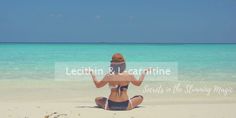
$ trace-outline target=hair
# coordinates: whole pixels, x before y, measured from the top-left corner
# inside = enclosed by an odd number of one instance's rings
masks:
[[[110,74],[111,73],[115,73],[116,74],[124,72],[126,68],[126,64],[123,56],[121,55],[123,54],[118,53],[114,53],[116,54],[113,54],[110,66],[111,70]]]

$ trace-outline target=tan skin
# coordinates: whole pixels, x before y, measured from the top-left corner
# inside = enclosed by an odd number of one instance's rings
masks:
[[[118,85],[123,86],[129,85],[131,83],[136,86],[140,86],[142,83],[144,79],[146,74],[149,69],[148,69],[143,72],[138,80],[134,77],[134,75],[129,74],[125,72],[117,74],[109,74],[105,75],[105,77],[100,81],[97,80],[95,75],[91,72],[90,73],[92,77],[94,83],[97,88],[99,88],[103,87],[107,84],[111,85],[112,86]],[[121,102],[125,101],[129,99],[127,92],[127,90],[121,91],[121,92],[120,96],[116,95],[118,94],[117,90],[113,89],[111,89],[111,92],[109,96],[109,100],[111,100],[115,102]],[[136,107],[140,104],[142,103],[143,99],[142,95],[137,97],[131,99],[132,104],[132,106],[130,102],[126,110],[130,110]],[[104,100],[104,97],[97,97],[95,100],[96,104],[100,107],[104,109],[105,108],[106,100]],[[110,109],[108,108],[107,108],[108,110]]]

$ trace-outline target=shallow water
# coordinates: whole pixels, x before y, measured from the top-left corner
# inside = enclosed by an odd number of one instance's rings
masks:
[[[122,53],[125,57],[127,63],[132,62],[176,62],[178,65],[178,78],[185,80],[211,80],[236,81],[236,72],[235,74],[236,66],[236,44],[25,44],[9,43],[11,44],[2,43],[0,46],[0,79],[54,79],[55,62],[96,62],[98,61],[109,62],[113,53],[118,52]]]

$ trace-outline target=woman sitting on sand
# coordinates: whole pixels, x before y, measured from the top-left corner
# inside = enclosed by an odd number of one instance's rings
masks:
[[[127,90],[130,83],[134,84],[132,85],[140,86],[143,81],[145,76],[147,72],[147,70],[144,71],[141,75],[139,80],[136,80],[134,76],[126,72],[125,71],[126,66],[125,61],[123,57],[120,53],[117,53],[112,56],[112,60],[110,65],[111,69],[111,73],[106,75],[105,76],[101,81],[98,81],[93,73],[91,71],[90,73],[93,79],[93,81],[96,87],[99,88],[100,88],[108,84],[111,90],[111,92],[109,98],[103,97],[97,97],[95,100],[96,104],[100,107],[106,110],[130,110],[136,107],[143,102],[143,98],[141,95],[137,95],[129,99],[128,95],[127,94]]]

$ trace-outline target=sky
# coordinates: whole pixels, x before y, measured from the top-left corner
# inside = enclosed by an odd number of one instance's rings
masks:
[[[0,42],[124,42],[147,43],[236,43],[236,0],[92,0],[11,0],[0,0]]]

